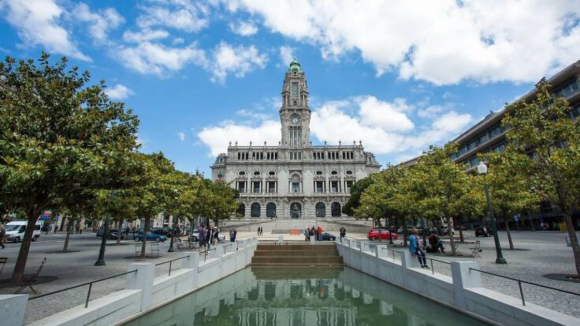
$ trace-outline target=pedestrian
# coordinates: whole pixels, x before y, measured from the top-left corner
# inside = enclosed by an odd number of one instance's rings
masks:
[[[409,251],[413,254],[417,255],[418,259],[419,262],[422,268],[429,268],[426,263],[426,257],[425,253],[421,250],[420,245],[420,243],[418,235],[418,231],[416,227],[413,227],[411,236],[409,237],[410,241],[409,247]]]
[[[206,246],[206,237],[207,231],[206,231],[204,226],[201,226],[199,230],[199,240],[198,238],[200,249]]]
[[[234,243],[236,238],[237,232],[235,228],[232,228],[229,233],[230,237],[230,241]]]
[[[213,230],[214,232],[212,244],[215,246],[219,239],[218,237],[219,233],[219,230],[214,225]]]
[[[306,226],[304,231],[305,241],[309,241],[310,229]]]
[[[55,223],[54,232],[56,234],[58,229],[58,225],[56,224]]]
[[[1,246],[3,250],[5,247],[4,243],[6,242],[6,230],[4,225],[0,225],[0,246]]]
[[[343,239],[346,235],[346,228],[345,230],[344,226],[341,226],[340,230],[339,231],[341,241],[341,243]]]
[[[260,233],[260,227],[258,227],[257,230],[257,234],[259,237]]]
[[[318,241],[322,241],[322,234],[323,230],[321,226],[318,226],[317,233],[318,237]]]

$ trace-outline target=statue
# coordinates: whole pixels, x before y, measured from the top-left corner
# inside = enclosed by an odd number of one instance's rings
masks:
[[[291,209],[291,217],[294,218],[299,218],[300,216],[299,208],[297,203],[293,203]]]

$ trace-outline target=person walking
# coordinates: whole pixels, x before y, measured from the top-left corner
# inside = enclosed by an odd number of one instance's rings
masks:
[[[199,230],[199,245],[200,249],[206,245],[206,238],[207,232],[204,226],[202,225]]]
[[[346,228],[345,230],[344,226],[341,226],[340,230],[339,231],[341,241],[341,243],[346,234]]]
[[[235,228],[232,228],[229,233],[230,237],[230,241],[234,243],[236,238],[237,232]]]
[[[422,268],[429,268],[426,263],[426,257],[425,253],[421,250],[420,245],[420,243],[418,235],[418,230],[415,226],[412,230],[412,233],[410,237],[409,251],[413,254],[417,255],[418,259],[419,262]]]
[[[323,230],[321,226],[318,226],[317,233],[318,237],[318,241],[322,241],[322,234]]]
[[[206,236],[207,250],[208,252],[211,250],[211,246],[213,238],[215,233],[212,227],[210,226],[207,231]]]
[[[305,241],[309,241],[310,231],[310,229],[306,226],[305,230],[304,231]]]

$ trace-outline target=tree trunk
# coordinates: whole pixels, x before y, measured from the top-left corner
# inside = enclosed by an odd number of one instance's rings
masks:
[[[511,232],[509,226],[508,220],[504,217],[504,221],[507,233],[508,240],[510,248],[510,250],[514,250],[514,247],[511,235]]]
[[[21,282],[24,274],[29,252],[32,237],[34,230],[35,224],[37,220],[41,213],[41,210],[33,208],[27,211],[27,222],[28,222],[19,252],[18,256],[11,279],[11,283],[17,283]]]
[[[566,213],[563,213],[565,222],[567,227],[572,249],[574,255],[575,265],[577,273],[576,275],[580,278],[580,247],[572,219],[570,214]]]
[[[464,243],[465,242],[464,240],[464,236],[463,231],[461,226],[459,227],[460,243]]]
[[[454,243],[453,231],[452,230],[453,222],[453,218],[449,217],[451,218],[448,218],[448,223],[447,223],[449,239],[450,239],[450,244],[452,252],[452,256],[456,256],[457,255]]]
[[[66,225],[67,216],[63,214],[61,223],[60,228],[59,232],[60,231],[61,233],[64,229],[65,223]]]
[[[70,236],[70,235],[72,228],[71,224],[70,222],[66,229],[66,235],[64,244],[63,249],[63,253],[65,253],[68,251],[68,247]],[[74,222],[74,219],[71,219],[71,222]]]
[[[147,235],[149,231],[150,227],[150,217],[145,217],[145,226],[143,232],[141,254],[140,258],[145,258],[146,251]]]

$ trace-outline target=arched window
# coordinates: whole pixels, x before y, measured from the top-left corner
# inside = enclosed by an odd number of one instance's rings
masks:
[[[325,204],[321,202],[320,202],[315,205],[316,212],[316,217],[325,217]]]
[[[238,206],[237,213],[238,215],[242,217],[245,217],[245,204],[241,204]]]
[[[270,217],[276,217],[276,205],[274,203],[270,202],[271,203],[268,203],[266,208],[267,212],[266,211],[267,215],[265,216]]]
[[[253,203],[251,207],[251,217],[260,217],[260,215],[261,207],[259,203]]]
[[[331,206],[331,213],[332,217],[340,217],[341,215],[341,205],[337,202],[333,202]]]

